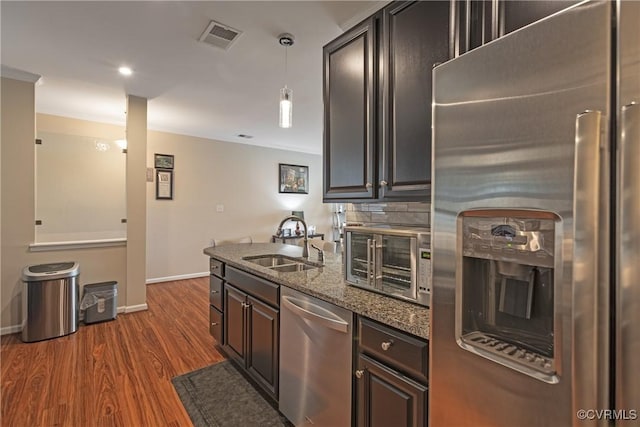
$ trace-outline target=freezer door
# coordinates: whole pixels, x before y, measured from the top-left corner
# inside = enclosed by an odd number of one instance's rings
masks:
[[[618,134],[620,145],[618,162],[619,166],[619,178],[618,245],[617,285],[616,366],[616,408],[629,418],[634,417],[628,412],[632,410],[640,411],[640,335],[640,170],[639,166],[640,154],[640,24],[640,2],[623,1],[618,3],[618,11],[620,32],[618,41],[619,87],[619,102],[620,128]],[[637,423],[637,419],[627,420],[619,423],[626,426]],[[640,416],[636,411],[635,417]]]
[[[609,260],[609,139],[611,63],[611,2],[596,1],[582,3],[467,53],[434,69],[434,152],[432,239],[433,278],[430,376],[430,426],[596,426],[597,420],[579,420],[578,410],[609,408],[608,378]],[[548,213],[557,218],[554,263],[553,373],[545,381],[461,347],[456,341],[456,308],[461,302],[457,290],[463,266],[457,224],[460,213],[477,210],[502,210],[506,209]]]

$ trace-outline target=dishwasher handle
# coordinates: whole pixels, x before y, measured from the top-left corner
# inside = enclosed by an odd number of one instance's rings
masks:
[[[304,308],[299,304],[303,300],[288,296],[283,296],[282,300],[285,306],[289,308],[292,312],[303,318],[307,319],[331,329],[344,333],[348,333],[349,328],[349,324],[332,313],[328,310],[324,308],[307,301],[306,305],[313,307],[313,311]]]

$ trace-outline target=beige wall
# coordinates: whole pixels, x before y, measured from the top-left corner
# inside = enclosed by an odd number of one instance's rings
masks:
[[[127,193],[126,197],[127,213],[127,280],[128,286],[126,298],[126,305],[129,310],[146,308],[146,285],[145,274],[147,225],[146,220],[146,172],[145,163],[147,148],[147,99],[129,95],[127,99],[127,163],[126,167],[127,181]]]
[[[36,145],[36,217],[43,222],[36,227],[35,238],[37,242],[55,242],[123,238],[126,238],[126,225],[120,221],[126,217],[126,162],[127,156],[115,141],[126,138],[123,126],[119,137],[107,139],[99,135],[74,135],[49,132],[37,128],[37,137],[43,142]]]
[[[63,251],[29,252],[28,245],[34,242],[35,202],[35,171],[34,167],[35,153],[35,119],[34,84],[6,78],[2,78],[2,138],[1,147],[2,171],[1,216],[2,221],[1,284],[1,326],[3,333],[21,324],[22,317],[21,304],[21,271],[26,265],[70,260],[79,261],[81,270],[80,277],[81,284],[92,283],[116,279],[121,285],[121,292],[125,292],[124,284],[125,247],[118,247]]]
[[[127,254],[132,252],[126,246],[35,252],[29,252],[29,244],[34,243],[35,203],[35,137],[36,121],[33,83],[28,83],[2,77],[1,119],[2,125],[1,162],[1,222],[1,277],[0,292],[1,314],[0,333],[17,331],[22,320],[21,299],[21,269],[28,265],[71,260],[80,262],[80,285],[114,280],[118,282],[118,306],[134,310],[144,307],[146,295],[144,276],[145,262],[144,252],[146,244],[144,237],[135,249],[138,274],[138,279],[127,288]],[[45,115],[37,115],[37,129],[53,132],[83,135],[102,135],[109,138],[120,139],[123,134],[123,127]],[[136,236],[146,234],[146,224],[144,171],[146,154],[146,147],[143,143],[136,165],[140,182],[136,185],[127,180],[127,191],[139,199],[135,206],[138,212],[131,215],[137,218],[136,224],[143,231]],[[146,100],[144,104],[144,114],[135,114],[138,136],[140,127],[146,127]]]
[[[2,273],[1,292],[2,302],[1,325],[5,326],[19,324],[21,319],[20,304],[20,269],[28,258],[28,244],[33,241],[34,231],[34,201],[33,197],[34,179],[34,164],[33,159],[35,132],[35,119],[34,114],[35,100],[33,83],[5,78],[1,78],[2,127],[1,134],[1,149],[2,153],[1,208],[2,250],[1,255]]]
[[[28,245],[34,242],[35,201],[35,145],[34,84],[3,78],[2,85],[1,210],[1,306],[1,329],[5,333],[21,323],[21,270],[25,265],[71,260],[79,261],[81,267],[80,282],[84,284],[115,280],[119,285],[118,305],[139,308],[146,304],[145,282],[207,274],[208,262],[201,250],[210,245],[212,239],[228,239],[251,235],[255,241],[268,241],[280,220],[292,210],[303,210],[308,223],[316,226],[318,231],[330,236],[332,223],[331,205],[322,204],[321,156],[217,141],[153,131],[143,132],[140,123],[146,123],[146,100],[130,96],[129,115],[135,115],[137,126],[128,125],[129,152],[128,161],[136,157],[127,177],[128,206],[127,211],[128,246],[39,252],[29,252]],[[122,136],[122,126],[37,114],[37,130],[80,135],[97,135],[117,139]],[[175,154],[174,200],[155,200],[155,182],[143,182],[146,167],[153,167],[153,153]],[[310,194],[278,194],[278,163],[309,165]],[[218,205],[224,205],[224,212],[217,212]]]
[[[331,205],[322,204],[322,156],[204,139],[161,132],[149,131],[147,165],[152,168],[154,153],[171,154],[175,156],[174,182],[174,200],[155,200],[155,182],[147,184],[147,281],[156,281],[163,278],[188,276],[208,272],[208,261],[201,250],[210,245],[212,239],[229,239],[250,236],[256,241],[269,241],[280,220],[294,210],[303,210],[308,224],[317,226],[317,231],[331,237]],[[278,194],[278,163],[309,165],[310,194]],[[223,205],[224,212],[217,212],[218,205]]]

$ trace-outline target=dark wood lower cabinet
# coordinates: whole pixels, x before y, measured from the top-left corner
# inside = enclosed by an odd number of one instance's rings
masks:
[[[418,383],[379,363],[363,354],[359,354],[358,360],[357,381],[357,426],[362,427],[386,427],[390,426],[399,427],[426,427],[428,414],[427,405],[428,392],[427,387]]]
[[[222,346],[224,338],[223,319],[223,302],[224,296],[223,292],[224,284],[224,263],[212,258],[210,260],[210,269],[211,273],[209,283],[209,309],[210,313],[209,318],[209,333],[215,338],[217,345]]]
[[[246,328],[245,303],[247,294],[227,285],[224,290],[224,303],[225,307],[224,320],[224,333],[225,339],[224,344],[224,348],[230,357],[244,361],[245,357],[245,332]]]
[[[247,340],[248,344],[246,363],[246,368],[253,376],[258,381],[266,388],[275,395],[278,388],[279,375],[278,367],[279,359],[278,355],[279,339],[278,333],[279,325],[279,311],[267,305],[256,299],[249,296],[246,301],[249,305],[248,334]]]
[[[278,395],[279,329],[279,310],[242,291],[227,283],[224,288],[224,343],[223,348],[230,358],[235,359],[261,387],[276,400]]]

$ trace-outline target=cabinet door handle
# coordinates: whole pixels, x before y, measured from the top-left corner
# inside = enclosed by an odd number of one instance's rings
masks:
[[[386,187],[388,184],[388,182],[384,180],[381,180],[380,182],[380,186],[382,187]]]
[[[393,344],[393,340],[389,340],[381,343],[381,347],[383,351],[388,351],[391,347]]]
[[[217,326],[218,324],[218,322],[211,322],[211,326]]]
[[[360,379],[360,377],[361,379],[364,373],[364,370],[356,370],[355,373],[356,378]]]
[[[365,185],[366,188],[368,189],[372,187],[372,184],[369,182],[368,181]]]
[[[211,290],[211,292],[210,290],[211,294],[215,294],[220,293],[216,290]]]

